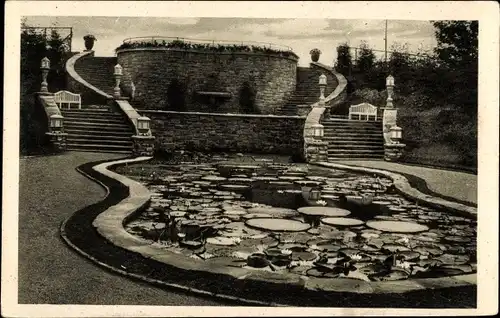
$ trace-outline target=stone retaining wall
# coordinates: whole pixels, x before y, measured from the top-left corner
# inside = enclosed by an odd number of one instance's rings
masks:
[[[217,151],[278,154],[301,156],[303,147],[303,131],[305,118],[296,116],[276,116],[197,113],[162,111],[138,111],[151,119],[151,130],[156,139],[155,149],[168,151],[181,149],[203,151]]]
[[[277,55],[247,52],[229,53],[213,53],[190,50],[186,50],[159,48],[139,48],[135,49],[122,49],[117,51],[118,62],[124,69],[123,83],[125,87],[133,82],[136,89],[135,101],[144,108],[162,110],[179,110],[170,107],[167,97],[167,89],[175,78],[185,87],[186,111],[195,111],[228,113],[240,113],[239,96],[244,83],[249,82],[256,92],[255,104],[261,114],[272,114],[286,102],[295,89],[296,79],[297,59],[290,57],[284,57]],[[210,97],[197,95],[197,91],[213,91],[230,93],[229,97],[218,100],[216,105],[210,105]]]

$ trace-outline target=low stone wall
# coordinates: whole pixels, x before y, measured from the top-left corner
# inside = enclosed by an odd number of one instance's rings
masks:
[[[296,116],[278,116],[206,113],[162,111],[148,110],[143,111],[139,110],[140,114],[151,118],[151,130],[156,139],[155,149],[169,151],[176,150],[217,151],[259,153],[282,154],[293,156],[301,156],[303,148],[303,133],[305,118]]]

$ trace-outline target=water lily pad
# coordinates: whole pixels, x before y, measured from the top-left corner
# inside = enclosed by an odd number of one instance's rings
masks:
[[[360,220],[352,218],[336,217],[329,217],[321,219],[321,222],[328,225],[337,226],[358,226],[364,224],[364,222]]]
[[[420,232],[428,230],[428,227],[417,223],[408,222],[394,221],[369,221],[365,224],[372,228],[383,231],[392,232],[407,233],[411,233]]]
[[[394,253],[398,251],[401,252],[405,251],[409,251],[410,249],[407,247],[402,245],[390,244],[384,244],[382,247],[382,249],[391,253]]]
[[[321,207],[317,206],[319,207],[303,207],[298,209],[298,213],[299,212],[306,215],[316,216],[337,217],[343,217],[348,215],[352,213],[351,212],[347,210],[339,208],[331,207]]]
[[[241,217],[245,219],[263,218],[272,218],[272,215],[265,213],[248,213],[241,216]]]
[[[306,271],[306,273],[307,277],[308,276],[320,278],[336,278],[340,275],[332,272],[321,271],[316,268],[312,268]]]
[[[312,261],[316,259],[317,257],[318,256],[314,253],[306,251],[296,251],[298,252],[293,251],[292,254],[292,260],[297,261],[297,260],[306,261]]]
[[[226,190],[238,192],[239,191],[244,191],[248,189],[249,189],[249,187],[248,185],[232,184],[223,184],[219,185],[220,188]]]
[[[230,246],[237,245],[239,242],[240,241],[236,238],[232,238],[223,236],[217,236],[219,237],[215,237],[207,238],[206,242],[210,244],[224,246]]]
[[[306,232],[312,235],[319,235],[320,233],[319,229],[315,228],[312,228],[310,229]]]
[[[404,261],[413,261],[419,258],[421,254],[415,251],[403,251],[398,254]]]
[[[375,238],[378,238],[380,235],[376,233],[365,232],[361,234],[361,238],[362,237],[368,240]]]
[[[466,243],[471,241],[470,238],[461,236],[447,236],[443,239],[449,242],[460,243]]]
[[[266,255],[263,253],[254,253],[247,258],[247,262],[248,266],[258,268],[262,268],[268,266],[269,262],[267,259]]]
[[[256,207],[248,210],[249,213],[254,214],[268,215],[272,217],[289,217],[297,215],[298,213],[296,210],[284,208],[272,207]]]
[[[306,233],[302,232],[292,232],[288,233],[280,233],[279,236],[280,243],[295,243],[306,244],[311,238],[311,236]]]
[[[203,177],[202,180],[208,181],[215,182],[225,181],[227,179],[224,177],[212,175],[207,175]]]
[[[413,248],[414,251],[419,253],[422,255],[428,255],[437,256],[443,254],[443,252],[440,248],[436,247],[428,246],[417,246]]]
[[[234,209],[228,209],[224,211],[224,214],[227,215],[239,216],[247,214],[248,213],[244,210]]]
[[[369,275],[369,279],[376,281],[390,281],[403,280],[407,279],[410,273],[402,269],[400,269],[393,267],[391,270],[386,273]]]
[[[434,258],[440,261],[444,264],[449,264],[453,265],[460,264],[464,264],[468,262],[469,260],[469,256],[467,255],[460,255],[446,253]]]
[[[273,231],[285,231],[292,232],[305,231],[309,229],[311,225],[298,221],[285,219],[271,218],[254,218],[246,221],[245,224],[248,226],[264,230]]]

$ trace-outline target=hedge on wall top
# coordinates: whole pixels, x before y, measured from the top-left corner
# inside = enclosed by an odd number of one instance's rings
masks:
[[[169,42],[152,40],[154,41],[129,42],[123,43],[114,50],[117,51],[123,49],[148,48],[166,48],[201,51],[212,52],[221,52],[219,53],[227,52],[232,53],[249,52],[278,55],[284,57],[290,57],[298,59],[298,57],[294,52],[275,49],[252,45],[244,45],[232,44],[228,45],[214,44],[202,44],[190,43],[179,40],[174,40]]]

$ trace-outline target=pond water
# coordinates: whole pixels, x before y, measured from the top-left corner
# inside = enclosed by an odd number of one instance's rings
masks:
[[[327,278],[347,278],[371,281],[407,279],[413,277],[438,277],[476,272],[476,221],[416,204],[395,193],[390,179],[307,165],[261,160],[248,163],[221,159],[207,163],[159,164],[143,164],[117,168],[119,172],[143,182],[153,194],[150,206],[126,225],[126,230],[170,251],[215,264]]]

